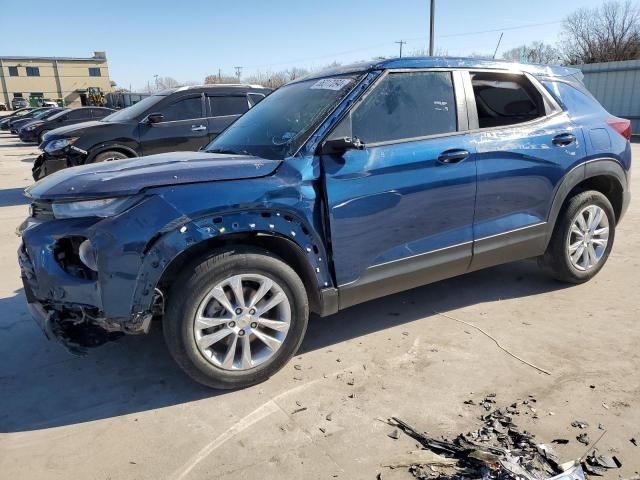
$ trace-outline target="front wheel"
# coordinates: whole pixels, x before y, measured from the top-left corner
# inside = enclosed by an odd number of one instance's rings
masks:
[[[558,280],[570,283],[583,283],[594,277],[606,263],[613,245],[615,236],[616,220],[614,211],[607,197],[596,191],[586,191],[576,195],[570,199],[558,218],[554,231],[546,252],[540,259],[540,263],[548,272]]]
[[[266,251],[247,247],[239,247],[198,260],[185,269],[174,281],[170,291],[163,325],[165,339],[172,356],[182,369],[196,381],[209,387],[225,389],[245,387],[265,380],[283,367],[299,348],[306,330],[309,312],[308,301],[303,283],[295,272],[281,260]]]
[[[105,151],[95,156],[91,163],[99,163],[108,161],[124,159],[129,158],[124,153],[117,151]]]

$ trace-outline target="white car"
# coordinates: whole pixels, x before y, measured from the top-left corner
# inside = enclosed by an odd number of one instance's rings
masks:
[[[58,103],[52,100],[44,100],[42,103],[42,107],[47,107],[54,108],[59,107]]]

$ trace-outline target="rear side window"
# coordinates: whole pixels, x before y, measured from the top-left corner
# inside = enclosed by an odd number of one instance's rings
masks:
[[[569,84],[562,81],[547,81],[542,82],[544,86],[549,92],[571,115],[574,118],[586,115],[607,113],[604,108],[581,83],[575,83]]]
[[[210,104],[213,117],[214,116],[242,115],[249,109],[249,105],[246,96],[230,96],[228,97],[210,97]]]
[[[200,96],[197,97],[183,98],[169,105],[162,110],[164,117],[164,121],[176,121],[202,118],[202,100]]]
[[[544,103],[542,97],[535,87],[523,75],[515,74],[485,73],[471,73],[471,78],[478,116],[479,127],[484,128],[516,124],[529,121],[545,115]]]
[[[89,113],[89,109],[75,109],[77,110],[72,110],[66,114],[65,118],[66,120],[70,120],[89,119],[90,115]]]
[[[453,132],[457,129],[456,111],[452,79],[450,72],[415,72],[411,73],[389,73],[362,102],[351,115],[352,135],[366,143],[387,142]]]

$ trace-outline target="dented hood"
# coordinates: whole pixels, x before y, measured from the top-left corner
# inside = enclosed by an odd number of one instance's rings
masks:
[[[281,162],[247,155],[231,155],[200,152],[173,152],[143,157],[67,168],[46,177],[25,190],[25,195],[31,198],[47,200],[109,197],[113,196],[133,195],[147,188],[200,182],[225,181],[262,177],[271,174]]]

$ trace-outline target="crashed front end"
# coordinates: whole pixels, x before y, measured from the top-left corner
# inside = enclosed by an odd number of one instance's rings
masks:
[[[151,305],[149,309],[134,312],[130,311],[132,292],[135,287],[143,242],[135,246],[121,242],[106,232],[113,227],[114,218],[89,217],[85,218],[55,218],[53,202],[35,201],[30,206],[30,215],[17,230],[22,239],[18,252],[18,258],[29,311],[49,339],[61,341],[72,353],[83,353],[86,348],[97,346],[126,334],[146,333],[156,309]]]
[[[45,140],[39,147],[43,153],[37,157],[32,169],[32,175],[35,181],[37,181],[55,172],[74,166],[84,165],[89,152],[75,146],[74,144],[78,137],[71,138],[66,138],[50,140]]]

